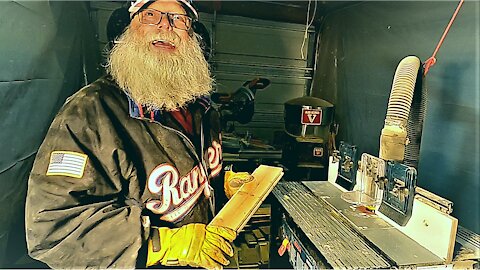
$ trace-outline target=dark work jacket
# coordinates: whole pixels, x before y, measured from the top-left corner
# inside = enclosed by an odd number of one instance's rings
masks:
[[[192,140],[176,129],[175,123],[163,118],[161,111],[155,111],[153,121],[140,115],[138,106],[108,77],[104,77],[80,90],[67,101],[53,122],[38,153],[29,179],[26,206],[26,226],[27,244],[30,255],[54,268],[124,268],[145,267],[145,247],[151,225],[176,227],[195,222],[207,224],[212,216],[209,199],[212,199],[210,181],[218,181],[221,168],[220,128],[217,111],[211,108],[207,99],[201,98],[189,106],[193,121],[194,132]],[[68,174],[71,165],[67,159],[73,156],[78,157],[74,175]]]

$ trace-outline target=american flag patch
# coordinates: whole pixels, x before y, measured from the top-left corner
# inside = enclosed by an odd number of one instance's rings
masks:
[[[86,164],[87,159],[87,155],[81,153],[65,151],[54,151],[51,153],[50,162],[47,171],[46,176],[67,176],[77,178],[82,178]]]

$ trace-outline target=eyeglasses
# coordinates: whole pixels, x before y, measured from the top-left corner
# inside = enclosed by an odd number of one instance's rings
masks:
[[[190,30],[192,23],[192,18],[185,14],[179,14],[166,12],[162,12],[154,9],[145,9],[139,12],[139,17],[140,23],[150,25],[158,25],[162,20],[164,15],[167,15],[168,23],[173,27],[182,30]]]

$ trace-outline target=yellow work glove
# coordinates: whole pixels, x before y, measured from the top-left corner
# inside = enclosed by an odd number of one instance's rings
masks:
[[[152,227],[152,230],[158,230],[158,237],[150,237],[148,244],[148,248],[147,267],[152,265],[161,264],[167,266],[183,266],[202,267],[208,269],[222,269],[222,265],[228,265],[229,261],[224,255],[233,256],[233,250],[231,243],[236,237],[236,232],[227,228],[195,223],[191,223],[178,228],[172,229],[161,227]]]
[[[228,199],[230,199],[240,188],[244,183],[247,183],[253,180],[254,178],[253,176],[246,172],[234,172],[231,170],[225,172],[224,183],[224,187],[225,193]]]

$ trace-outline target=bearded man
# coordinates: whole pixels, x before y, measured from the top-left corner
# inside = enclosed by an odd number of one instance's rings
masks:
[[[38,153],[30,176],[26,205],[26,225],[27,245],[30,255],[54,268],[130,268],[156,265],[219,268],[229,263],[226,255],[233,256],[232,243],[237,233],[227,228],[207,226],[214,214],[213,191],[211,186],[220,178],[222,168],[220,128],[217,112],[211,107],[209,99],[204,96],[211,91],[213,81],[197,38],[192,29],[192,22],[197,19],[197,12],[187,0],[165,0],[151,1],[139,0],[130,7],[131,22],[112,50],[108,63],[108,75],[85,87],[69,98],[54,120]]]

